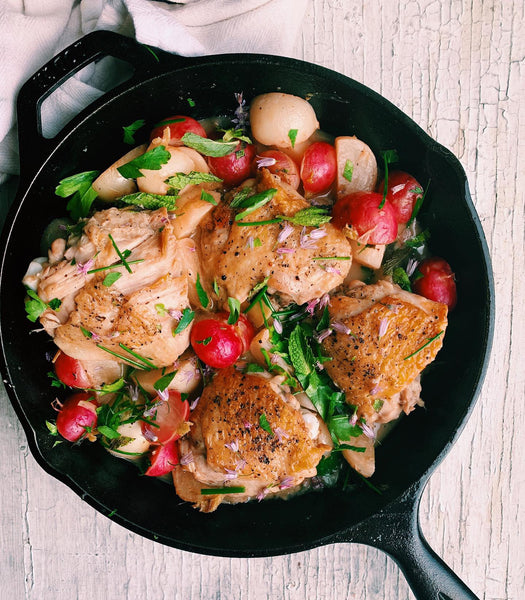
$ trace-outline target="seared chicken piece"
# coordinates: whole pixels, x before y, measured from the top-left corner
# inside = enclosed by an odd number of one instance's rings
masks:
[[[323,295],[342,283],[350,268],[351,260],[312,260],[323,257],[351,257],[350,245],[343,233],[329,223],[318,228],[286,225],[286,222],[249,226],[239,226],[235,221],[235,211],[224,205],[216,208],[200,223],[200,250],[204,274],[210,283],[215,279],[223,289],[226,297],[233,297],[242,302],[246,300],[253,287],[269,276],[268,287],[271,292],[277,292],[291,301],[301,304]],[[278,190],[270,201],[241,220],[251,222],[271,220],[279,215],[294,216],[298,211],[310,207],[309,203],[292,188],[284,183],[266,169],[262,169],[256,192],[274,189]]]
[[[382,281],[372,285],[360,285],[347,291],[347,295],[332,297],[329,308],[332,332],[323,342],[324,351],[333,359],[325,363],[325,368],[336,384],[345,391],[347,403],[357,406],[359,416],[371,421],[377,419],[374,402],[397,394],[419,375],[426,365],[433,361],[443,342],[443,334],[447,325],[447,306],[408,292],[387,281]]]
[[[245,501],[251,497],[260,497],[299,485],[303,480],[316,475],[316,467],[322,456],[331,447],[311,438],[297,400],[266,374],[243,374],[232,367],[220,371],[204,390],[197,406],[189,418],[194,424],[188,436],[180,441],[181,465],[174,470],[174,481],[177,493],[182,499],[193,502],[204,512],[214,510],[221,501],[233,503]],[[220,487],[226,485],[245,486],[245,493],[205,496],[200,494],[201,488]],[[184,458],[191,456],[191,462]],[[268,426],[263,428],[266,419]]]

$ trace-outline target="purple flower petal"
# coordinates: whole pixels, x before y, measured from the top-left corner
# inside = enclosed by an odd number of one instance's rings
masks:
[[[360,423],[360,426],[365,436],[371,439],[375,439],[376,435],[374,430],[366,423]]]
[[[246,421],[245,421],[243,423],[244,428],[248,429],[249,431],[253,426],[250,422]]]
[[[319,309],[323,309],[328,305],[330,305],[330,296],[327,294],[325,294],[321,297],[319,305]]]
[[[170,309],[167,311],[169,316],[174,319],[180,321],[180,320],[182,317],[182,311],[175,309]]]
[[[320,332],[315,331],[313,335],[314,339],[319,343],[321,343],[332,333],[332,329],[330,328],[326,328],[328,329],[323,330]]]
[[[316,228],[316,229],[311,230],[309,235],[311,240],[318,240],[323,238],[328,235],[327,231],[325,229],[321,228]]]
[[[276,250],[277,255],[278,254],[291,254],[295,252],[295,249],[291,248],[283,247],[281,247]]]
[[[276,164],[276,159],[272,157],[266,157],[256,156],[256,165],[258,169],[272,166]]]
[[[419,263],[416,259],[410,258],[407,264],[406,268],[406,272],[408,276],[408,277],[412,277]]]
[[[383,337],[388,329],[389,319],[386,317],[381,320],[379,327],[379,338]]]
[[[159,440],[158,439],[158,438],[153,431],[152,432],[149,428],[145,428],[143,432],[143,436],[144,436],[146,440],[153,443]]]
[[[289,476],[290,477],[286,477],[280,482],[279,487],[280,490],[288,489],[293,486],[294,480],[294,478]]]
[[[198,396],[190,405],[190,411],[193,411],[196,407],[197,406],[200,399],[200,396]]]
[[[342,275],[341,274],[341,270],[336,267],[330,266],[332,265],[328,265],[324,267],[325,272],[332,274]]]
[[[238,476],[238,474],[236,470],[232,470],[227,468],[225,468],[226,474],[224,478],[227,482],[229,480],[236,479]]]
[[[164,402],[167,402],[169,398],[169,392],[167,389],[163,389],[161,390],[157,390],[157,394],[160,399]]]
[[[227,443],[226,442],[225,447],[229,449],[233,452],[238,452],[239,450],[238,441],[236,440],[232,441],[234,442]]]
[[[236,464],[235,469],[237,472],[241,471],[245,468],[247,463],[246,460],[242,459],[238,459],[240,460],[237,460],[235,464]]]
[[[247,241],[246,246],[250,249],[254,249],[254,240],[253,236],[249,236],[248,240]]]
[[[358,420],[357,413],[354,413],[350,419],[349,418],[350,425],[354,426],[356,425]]]
[[[286,431],[279,427],[278,427],[274,429],[274,433],[276,436],[279,442],[282,442],[283,439],[287,439],[290,437],[288,433]]]
[[[181,465],[185,466],[190,464],[194,462],[194,458],[191,449],[189,452],[181,456],[179,461]]]
[[[273,324],[274,330],[279,334],[281,334],[283,332],[283,328],[282,324],[279,319],[275,318],[274,317]]]
[[[294,228],[291,224],[287,223],[286,224],[279,234],[277,240],[279,243],[283,243],[293,232]]]
[[[345,324],[340,321],[335,321],[330,324],[333,329],[338,332],[344,334],[349,335],[351,334],[351,330]]]
[[[87,275],[89,270],[91,270],[94,264],[94,260],[92,258],[90,259],[84,263],[78,263],[77,266],[77,272],[84,275]]]
[[[320,301],[320,299],[318,298],[312,300],[307,304],[306,311],[308,314],[313,315],[314,313],[315,308]]]

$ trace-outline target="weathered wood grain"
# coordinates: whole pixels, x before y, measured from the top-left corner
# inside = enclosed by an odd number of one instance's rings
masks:
[[[525,588],[524,545],[525,450],[522,441],[525,428],[525,382],[523,354],[525,347],[525,293],[524,224],[525,152],[524,3],[519,0],[408,0],[403,3],[355,0],[311,0],[295,55],[344,73],[378,91],[416,120],[425,130],[458,155],[467,172],[473,196],[493,258],[497,298],[496,333],[491,361],[479,402],[458,443],[432,477],[421,504],[422,528],[431,545],[482,599],[522,600]],[[130,533],[95,512],[67,488],[44,473],[28,453],[24,434],[2,391],[0,403],[1,439],[0,598],[37,600],[165,598],[186,600],[305,599],[406,600],[413,597],[394,562],[375,549],[345,544],[321,548],[291,556],[247,560],[199,556],[167,548]]]

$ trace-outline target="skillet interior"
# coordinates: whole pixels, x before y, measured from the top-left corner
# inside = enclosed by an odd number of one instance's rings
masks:
[[[225,55],[165,64],[165,72],[118,89],[91,106],[65,129],[56,147],[35,178],[23,180],[4,232],[0,300],[3,359],[9,394],[25,428],[31,449],[40,464],[99,510],[130,529],[176,547],[211,554],[237,556],[271,555],[302,550],[330,541],[391,502],[434,467],[456,437],[474,401],[484,369],[490,337],[492,307],[488,255],[479,222],[471,203],[465,175],[457,160],[392,105],[360,84],[326,69],[294,60],[252,55]],[[354,134],[366,141],[378,156],[381,150],[396,148],[401,158],[400,167],[414,174],[424,185],[433,180],[420,218],[432,231],[431,248],[434,254],[446,257],[456,274],[459,302],[451,316],[443,350],[425,375],[423,393],[427,409],[419,409],[399,425],[377,450],[377,471],[372,481],[387,488],[381,497],[366,488],[349,493],[333,490],[307,494],[287,501],[272,501],[220,508],[216,513],[204,516],[178,500],[171,486],[139,476],[135,467],[108,455],[100,446],[86,443],[72,449],[67,443],[54,447],[44,422],[54,416],[49,404],[56,394],[45,374],[51,369],[44,355],[54,347],[44,333],[28,334],[32,328],[23,311],[24,290],[20,282],[28,262],[38,254],[42,230],[51,219],[65,214],[65,202],[52,193],[60,178],[82,170],[103,169],[130,148],[122,144],[122,126],[143,117],[150,126],[169,114],[190,114],[199,118],[232,112],[235,107],[233,92],[243,91],[248,103],[255,94],[278,90],[310,98],[323,129],[335,135]],[[189,109],[188,96],[196,105]]]

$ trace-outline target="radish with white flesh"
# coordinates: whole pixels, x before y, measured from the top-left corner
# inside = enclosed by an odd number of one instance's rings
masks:
[[[337,158],[337,194],[338,198],[357,191],[371,191],[375,189],[377,177],[377,164],[375,156],[369,146],[354,136],[340,136],[335,139],[335,146]]]

